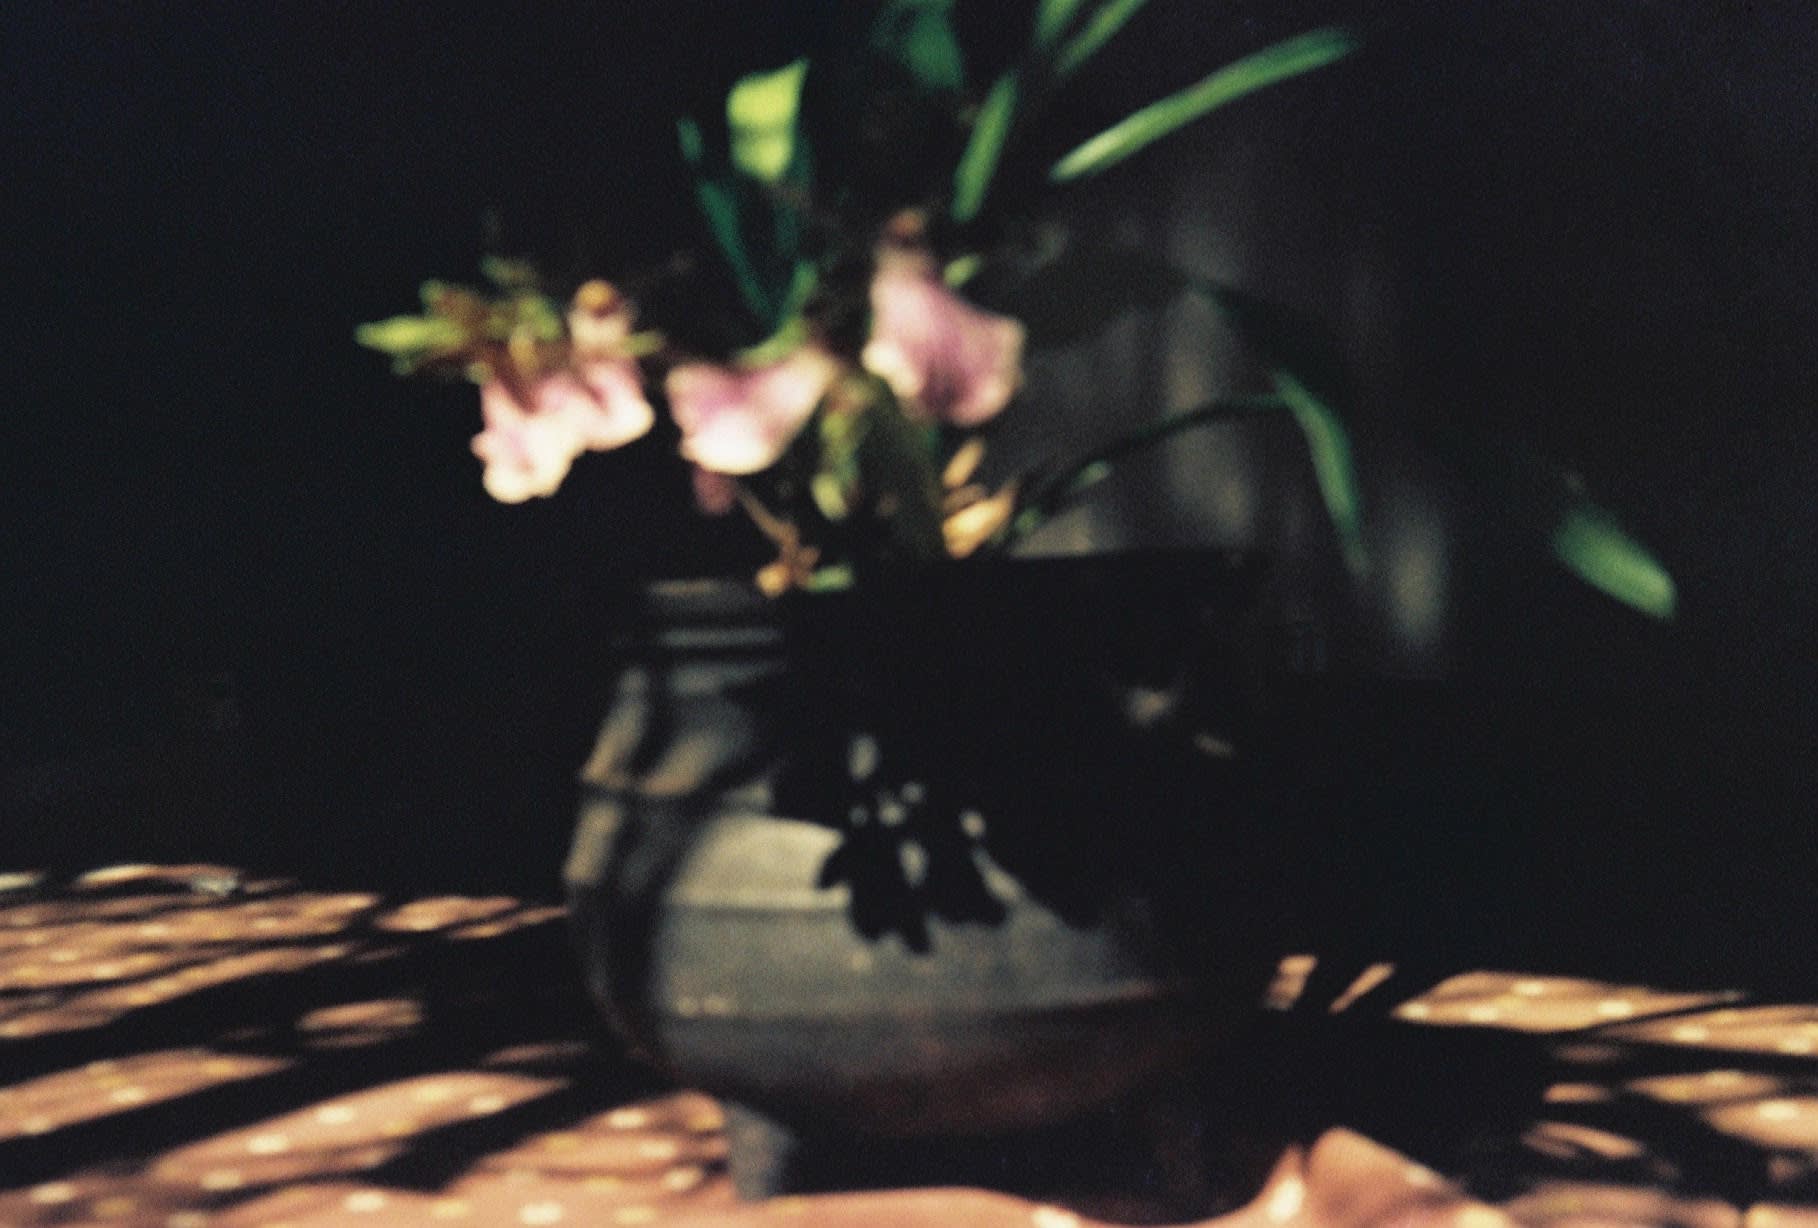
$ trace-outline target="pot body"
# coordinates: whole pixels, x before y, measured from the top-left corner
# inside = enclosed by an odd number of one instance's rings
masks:
[[[738,585],[660,585],[634,618],[609,716],[583,778],[584,800],[565,879],[590,990],[624,1040],[679,1079],[777,1120],[889,1137],[1000,1133],[1061,1123],[1130,1094],[1222,1039],[1251,1014],[1277,954],[1267,940],[1277,885],[1257,857],[1231,741],[1243,690],[1232,638],[1256,569],[1220,556],[1167,556],[965,566],[853,596],[768,602]]]

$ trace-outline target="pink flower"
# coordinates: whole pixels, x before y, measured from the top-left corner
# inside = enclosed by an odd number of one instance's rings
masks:
[[[862,354],[863,366],[886,381],[899,399],[937,421],[961,427],[977,426],[999,413],[1020,386],[1024,328],[1016,320],[979,310],[952,293],[939,279],[930,260],[918,253],[887,249],[880,255],[870,290],[872,318],[871,337]]]
[[[583,360],[625,357],[633,320],[631,304],[609,283],[595,278],[577,289],[566,317],[568,334],[576,358]]]
[[[696,362],[677,366],[668,375],[665,387],[672,415],[682,435],[681,454],[702,468],[716,473],[740,475],[757,472],[775,463],[807,422],[840,369],[835,358],[811,344],[798,349],[782,360],[756,368],[729,368]]]
[[[504,503],[516,503],[555,492],[576,457],[585,450],[611,450],[643,436],[653,424],[654,414],[644,395],[635,362],[620,358],[602,358],[582,363],[574,371],[560,371],[537,378],[524,390],[522,402],[503,381],[495,378],[482,387],[481,400],[484,429],[472,442],[474,454],[486,464],[483,483],[490,496]]]

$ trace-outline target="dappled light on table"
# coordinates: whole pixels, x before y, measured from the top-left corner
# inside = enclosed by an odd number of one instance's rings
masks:
[[[0,1091],[0,1224],[112,1224],[191,1228],[239,1225],[423,1224],[938,1225],[1073,1228],[1154,1221],[1140,1190],[1097,1189],[1090,1155],[1077,1157],[1076,1189],[852,1188],[739,1204],[728,1180],[725,1110],[711,1097],[665,1085],[608,1052],[574,972],[561,908],[498,896],[401,899],[247,878],[231,868],[133,866],[94,872],[63,885],[10,875],[0,889],[0,1063],[12,1081]],[[1756,1002],[1730,989],[1657,988],[1527,972],[1465,971],[1420,984],[1388,962],[1366,965],[1320,991],[1318,954],[1288,953],[1257,1010],[1255,1031],[1207,1090],[1224,1115],[1174,1122],[1175,1131],[1231,1155],[1263,1149],[1262,1167],[1232,1164],[1203,1223],[1232,1227],[1682,1225],[1686,1228],[1786,1228],[1818,1220],[1818,1004]]]

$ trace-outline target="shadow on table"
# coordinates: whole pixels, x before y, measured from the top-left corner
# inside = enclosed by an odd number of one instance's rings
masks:
[[[312,892],[207,866],[107,873],[0,906],[0,1043],[14,1083],[0,1102],[0,1170],[22,1185],[136,1158],[148,1168],[209,1152],[210,1142],[369,1096],[460,1100],[454,1112],[420,1114],[408,1130],[323,1143],[305,1164],[296,1156],[224,1199],[340,1176],[431,1193],[529,1140],[664,1089],[601,1037],[575,971],[560,910],[507,897],[393,900],[375,894]],[[1450,978],[1443,942],[1333,1012],[1333,985],[1354,971],[1342,951],[1255,1024],[1216,1064],[1088,1122],[1033,1138],[958,1140],[884,1154],[853,1145],[820,1178],[821,1189],[969,1183],[1134,1222],[1212,1213],[1248,1202],[1282,1149],[1348,1126],[1486,1199],[1520,1202],[1588,1188],[1640,1191],[1673,1207],[1715,1200],[1739,1207],[1769,1193],[1784,1203],[1818,1203],[1818,1007],[1654,994],[1625,979],[1609,984],[1561,978]],[[1524,1022],[1523,1005],[1583,1005],[1579,1023]]]

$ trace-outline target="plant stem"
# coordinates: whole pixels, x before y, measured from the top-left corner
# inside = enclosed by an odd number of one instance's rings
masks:
[[[1283,411],[1289,407],[1281,396],[1263,394],[1222,399],[1162,419],[1136,431],[1123,435],[1077,458],[1064,469],[1038,486],[1007,529],[1004,544],[1008,545],[1027,536],[1053,516],[1056,512],[1107,476],[1120,458],[1154,447],[1187,430]]]

